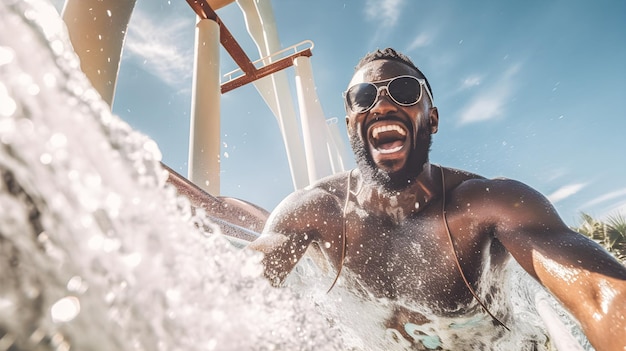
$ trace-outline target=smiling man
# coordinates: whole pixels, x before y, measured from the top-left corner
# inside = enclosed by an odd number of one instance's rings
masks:
[[[308,188],[291,194],[271,214],[261,236],[248,247],[264,252],[265,275],[276,285],[281,284],[309,248],[323,254],[317,256],[321,266],[328,263],[337,277],[343,276],[342,283],[364,299],[376,300],[389,308],[381,325],[391,331],[396,344],[408,349],[492,349],[495,340],[519,331],[510,306],[499,302],[508,295],[496,280],[512,260],[556,297],[577,320],[591,343],[599,350],[626,350],[626,268],[594,242],[570,230],[544,196],[522,183],[506,179],[489,179],[464,171],[433,165],[429,161],[430,137],[438,131],[439,117],[427,79],[407,57],[390,48],[366,55],[359,63],[345,94],[348,133],[357,162],[357,169],[326,178]],[[531,334],[521,338],[515,347],[520,350],[550,349],[546,337]]]

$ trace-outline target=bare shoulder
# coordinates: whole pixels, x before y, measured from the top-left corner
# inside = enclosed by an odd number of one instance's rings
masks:
[[[486,178],[480,175],[467,171],[450,167],[436,166],[442,172],[442,176],[445,180],[446,189],[451,190],[464,183],[470,180],[485,180]]]
[[[311,243],[318,242],[330,232],[339,230],[341,223],[340,197],[341,185],[347,181],[347,174],[342,173],[324,179],[311,186],[295,191],[282,200],[269,216],[266,222],[261,236],[247,246],[252,249],[263,252],[271,258],[281,262],[290,262],[290,264],[283,265],[271,274],[272,278],[280,277],[284,278]]]
[[[502,226],[514,226],[534,224],[539,225],[548,225],[561,227],[565,226],[551,203],[544,195],[525,183],[510,178],[497,178],[489,179],[469,173],[460,173],[459,177],[464,179],[454,181],[448,187],[452,188],[447,197],[448,209],[453,211],[458,210],[466,216],[474,218],[474,221],[488,222]]]
[[[278,232],[292,232],[296,231],[301,232],[308,228],[317,228],[316,221],[321,220],[329,221],[339,213],[343,199],[345,198],[347,183],[349,172],[343,172],[324,178],[312,185],[294,192],[289,195],[273,210],[268,219],[265,231]]]
[[[273,212],[280,210],[287,210],[292,211],[299,208],[303,208],[316,207],[322,205],[328,202],[335,202],[340,199],[345,197],[348,172],[344,172],[326,177],[313,184],[292,193],[285,198],[281,202]]]
[[[453,189],[454,197],[465,200],[471,200],[477,204],[482,204],[488,206],[513,206],[518,207],[523,204],[544,206],[550,204],[546,197],[530,186],[517,180],[506,178],[497,178],[489,179],[482,177],[474,177],[468,178],[458,183]]]

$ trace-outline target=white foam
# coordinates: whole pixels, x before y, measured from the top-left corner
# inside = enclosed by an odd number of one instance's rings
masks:
[[[12,347],[17,349],[142,350],[341,350],[336,336],[310,303],[299,298],[288,290],[272,288],[261,275],[259,256],[235,248],[218,233],[205,231],[197,228],[215,228],[201,213],[192,213],[188,200],[179,197],[165,183],[166,175],[159,163],[161,156],[154,142],[111,114],[80,70],[58,13],[47,2],[36,0],[8,0],[0,3],[0,99],[3,103],[0,122],[0,349]]]

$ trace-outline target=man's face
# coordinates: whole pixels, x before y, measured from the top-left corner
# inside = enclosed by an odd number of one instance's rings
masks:
[[[362,113],[358,113],[347,109],[347,124],[350,141],[360,169],[376,181],[391,188],[400,188],[406,186],[409,181],[418,175],[427,161],[431,137],[431,133],[436,132],[438,120],[436,108],[431,108],[432,103],[423,86],[422,97],[418,103],[410,106],[402,106],[393,101],[385,89],[381,92],[371,109]],[[376,60],[360,68],[354,75],[348,87],[364,82],[384,82],[375,84],[383,87],[392,78],[404,75],[416,76],[416,71],[410,67],[400,62],[388,60]]]

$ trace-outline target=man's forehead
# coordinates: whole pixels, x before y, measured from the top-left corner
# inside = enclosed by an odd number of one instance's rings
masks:
[[[379,59],[368,63],[355,72],[350,82],[349,86],[363,82],[370,82],[383,80],[395,77],[401,75],[415,75],[416,71],[412,68],[398,61],[392,60]]]

